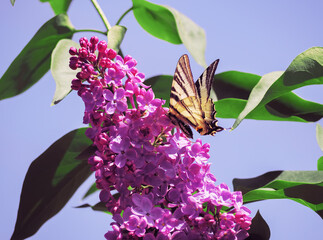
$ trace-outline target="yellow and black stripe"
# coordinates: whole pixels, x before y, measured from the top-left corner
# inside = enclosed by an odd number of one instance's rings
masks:
[[[215,113],[216,113],[213,101],[210,97],[210,92],[215,71],[217,67],[219,60],[214,61],[202,74],[195,84],[193,78],[188,57],[185,53],[179,60],[175,72],[172,85],[170,97],[170,103],[168,116],[174,124],[181,128],[184,133],[187,137],[192,138],[193,136],[192,132],[188,125],[190,125],[202,135],[213,135],[217,132],[224,129],[221,127],[217,126],[217,121],[215,118]]]

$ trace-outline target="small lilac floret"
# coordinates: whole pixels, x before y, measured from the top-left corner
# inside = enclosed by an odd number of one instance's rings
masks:
[[[128,221],[125,224],[127,230],[131,232],[134,232],[136,236],[141,237],[143,237],[145,234],[145,229],[147,225],[147,222],[145,218],[141,218],[135,215],[131,215],[133,216],[130,216]]]
[[[124,112],[127,108],[127,106],[124,98],[123,98],[125,93],[124,89],[120,88],[118,88],[115,93],[113,93],[109,90],[107,89],[103,91],[103,95],[104,97],[108,102],[106,106],[106,112],[109,114],[113,114],[117,110],[120,112]]]

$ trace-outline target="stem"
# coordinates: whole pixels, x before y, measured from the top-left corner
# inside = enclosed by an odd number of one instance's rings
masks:
[[[79,30],[75,30],[74,33],[83,32],[95,32],[105,35],[107,35],[107,32],[99,31],[101,30],[89,29],[81,29]]]
[[[128,9],[119,19],[116,24],[116,25],[120,25],[119,24],[123,18],[124,18],[126,14],[130,12],[133,8],[134,7],[132,7]]]
[[[97,0],[91,0],[94,6],[98,12],[105,25],[108,31],[111,27],[111,26],[108,21],[104,13],[98,3]]]

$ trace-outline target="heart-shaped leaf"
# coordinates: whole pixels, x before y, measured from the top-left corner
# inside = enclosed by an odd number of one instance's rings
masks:
[[[61,14],[56,16],[44,24],[15,59],[11,64],[0,80],[0,99],[3,99],[15,96],[25,91],[39,80],[50,68],[50,61],[52,52],[59,40],[66,38],[71,38],[74,32],[74,28],[70,22],[68,16],[64,14]]]
[[[13,240],[20,239],[24,239],[35,234],[38,230],[45,222],[56,214],[62,209],[78,188],[92,173],[86,159],[80,160],[76,159],[81,153],[91,145],[91,141],[85,135],[85,128],[81,128],[70,132],[51,145],[46,151],[33,161],[29,168],[24,181],[20,199],[19,207],[15,229],[11,239]]]
[[[144,0],[133,0],[133,12],[135,17],[137,21],[143,29],[155,37],[169,42],[175,44],[181,44],[182,42],[179,35],[176,25],[175,17],[173,15],[166,7],[160,5],[154,4]]]
[[[206,68],[207,66],[205,59],[206,39],[206,35],[204,29],[199,26],[189,18],[175,9],[168,6],[164,6],[170,10],[175,18],[177,29],[181,40],[186,48],[190,53],[197,63]]]
[[[56,88],[54,96],[52,101],[52,105],[59,103],[62,99],[66,97],[71,90],[71,83],[74,78],[76,78],[76,74],[77,72],[69,67],[69,57],[70,59],[69,49],[72,47],[78,48],[79,44],[72,40],[68,39],[63,39],[58,42],[52,53],[51,60],[51,72],[56,84]]]
[[[117,52],[119,52],[121,43],[122,43],[123,39],[127,29],[126,28],[126,27],[118,25],[114,25],[116,26],[111,27],[108,32],[108,48],[112,48],[113,49]]]
[[[233,126],[234,129],[239,125],[241,121],[249,115],[253,111],[264,106],[264,105],[281,96],[295,89],[305,86],[315,84],[323,84],[323,47],[313,47],[302,53],[295,58],[285,72],[275,72],[264,75],[251,92],[247,103],[243,111],[239,115]]]
[[[143,29],[152,35],[158,38],[174,44],[179,44],[183,43],[187,49],[191,54],[197,63],[205,67],[206,67],[205,57],[206,37],[204,29],[199,26],[186,16],[171,7],[154,4],[144,0],[133,0],[133,12],[136,19]]]
[[[244,203],[270,199],[288,199],[293,200],[315,211],[323,219],[323,171],[272,171],[274,172],[269,172],[255,178],[245,179],[233,179],[234,191],[241,191],[243,195],[243,199]]]

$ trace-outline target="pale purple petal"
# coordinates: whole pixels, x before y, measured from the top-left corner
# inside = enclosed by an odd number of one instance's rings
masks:
[[[140,219],[139,217],[135,215],[131,215],[129,218],[129,219],[126,224],[126,226],[127,230],[131,231],[135,231],[136,230]]]
[[[150,212],[153,206],[151,201],[149,201],[151,200],[145,197],[143,197],[142,200],[141,204],[141,208],[143,212],[148,213]]]
[[[123,147],[121,143],[122,140],[120,136],[119,136],[115,138],[111,141],[109,146],[112,151],[116,153],[121,153],[121,152],[123,149]]]
[[[127,158],[126,160],[126,157],[123,155],[117,155],[115,159],[115,163],[117,167],[121,168],[125,166]]]
[[[117,55],[115,59],[116,59],[116,62],[123,64],[124,62],[123,58],[119,55]]]
[[[146,102],[149,103],[154,99],[154,94],[151,88],[146,92],[146,93],[144,97]]]
[[[195,175],[199,174],[201,167],[200,165],[196,164],[192,164],[189,168],[191,173],[193,173]]]
[[[104,91],[103,89],[103,95],[106,100],[111,101],[114,99],[114,95],[109,89],[105,89]]]
[[[112,219],[116,221],[117,223],[121,225],[122,223],[123,225],[123,219],[120,214],[114,214]]]
[[[141,105],[145,105],[146,103],[143,95],[138,95],[136,99],[139,104]]]
[[[167,197],[167,199],[172,202],[178,202],[180,199],[180,194],[179,190],[175,188],[176,189],[172,189],[168,192]]]
[[[115,93],[115,98],[118,100],[124,97],[125,91],[123,88],[118,88]]]
[[[142,196],[140,194],[136,193],[135,192],[132,196],[132,200],[133,202],[136,206],[140,206],[141,200],[142,200]]]
[[[135,66],[136,66],[137,63],[136,60],[133,59],[128,61],[124,64],[130,69],[133,68]]]
[[[127,104],[125,102],[121,101],[117,101],[116,104],[116,108],[117,108],[119,112],[123,112],[126,111],[127,107]]]
[[[108,114],[112,114],[115,113],[116,108],[116,104],[113,102],[108,102],[106,106],[106,111]]]
[[[135,149],[132,148],[130,149],[125,152],[125,157],[126,155],[127,159],[132,160],[136,160],[137,158],[137,151],[136,153]]]
[[[156,220],[156,219],[161,218],[163,213],[164,213],[163,209],[159,207],[155,207],[151,210],[150,215],[151,217]]]
[[[145,229],[147,225],[147,222],[145,218],[142,218],[137,227],[135,231],[135,234],[139,237],[143,237],[145,235],[146,229]]]

